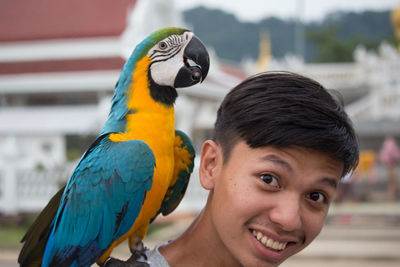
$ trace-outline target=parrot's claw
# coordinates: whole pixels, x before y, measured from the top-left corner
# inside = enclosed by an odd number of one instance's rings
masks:
[[[147,258],[146,252],[149,248],[145,247],[141,239],[137,237],[134,237],[132,246],[129,247],[130,250],[132,254],[130,258],[129,259],[125,261],[110,257],[102,264],[101,263],[100,267],[150,267],[150,265],[147,261],[148,257]]]
[[[146,261],[147,261],[147,257],[146,252],[148,249],[149,248],[145,247],[141,239],[137,237],[134,237],[134,242],[133,246],[130,246],[129,248],[132,254],[133,255],[129,258],[136,260],[143,259]]]
[[[133,255],[126,261],[124,261],[114,258],[111,257],[106,260],[104,264],[100,265],[100,267],[150,267],[150,264],[144,261],[137,257],[137,255]],[[147,261],[147,256],[146,259]]]
[[[138,252],[138,251],[131,256],[127,261],[128,262],[132,264],[132,265],[129,266],[140,267],[149,267],[150,265],[147,260],[148,259],[146,254],[145,253],[144,251]]]

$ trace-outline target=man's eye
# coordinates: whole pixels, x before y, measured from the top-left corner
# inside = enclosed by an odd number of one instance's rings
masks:
[[[324,194],[323,194],[319,192],[313,192],[309,194],[309,199],[315,202],[322,203],[326,202],[327,200],[327,199]]]
[[[279,187],[278,179],[273,176],[269,174],[262,174],[260,177],[265,183],[271,186],[275,187]]]

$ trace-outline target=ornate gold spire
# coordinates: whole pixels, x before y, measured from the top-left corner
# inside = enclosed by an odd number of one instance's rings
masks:
[[[395,35],[398,43],[398,50],[400,53],[400,3],[391,13],[391,21],[395,31]]]
[[[266,71],[268,68],[270,63],[271,57],[271,47],[269,33],[266,31],[262,31],[260,34],[259,53],[258,59],[257,62],[257,71],[259,72]]]

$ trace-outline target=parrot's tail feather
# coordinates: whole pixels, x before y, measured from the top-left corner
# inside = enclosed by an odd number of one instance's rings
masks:
[[[47,241],[51,230],[51,225],[54,218],[57,212],[60,201],[65,188],[65,185],[54,195],[47,205],[39,215],[21,240],[24,244],[20,252],[19,256],[18,261],[21,267],[35,267],[41,265],[42,259]]]

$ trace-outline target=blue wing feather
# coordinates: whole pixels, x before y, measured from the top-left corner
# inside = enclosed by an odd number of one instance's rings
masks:
[[[143,141],[135,140],[120,142],[111,142],[106,135],[92,147],[88,151],[83,157],[72,175],[66,187],[56,216],[53,222],[52,229],[43,257],[42,266],[89,266],[94,262],[106,251],[110,244],[128,231],[133,224],[140,211],[146,193],[151,187],[155,162],[154,156],[151,150]]]

